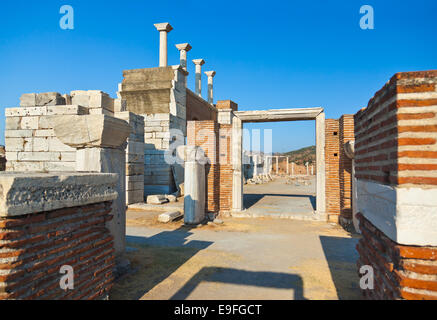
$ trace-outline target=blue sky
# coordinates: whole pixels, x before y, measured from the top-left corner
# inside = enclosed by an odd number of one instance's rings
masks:
[[[0,144],[4,141],[4,108],[18,106],[21,93],[56,91],[63,93],[78,89],[100,89],[114,96],[125,69],[155,67],[158,63],[158,34],[152,23],[169,21],[175,29],[169,34],[169,64],[179,64],[178,52],[174,44],[188,42],[194,47],[189,53],[188,59],[202,58],[207,61],[203,69],[217,71],[214,85],[215,99],[231,99],[239,104],[240,110],[321,106],[325,108],[327,118],[337,118],[343,114],[354,113],[364,106],[376,91],[396,72],[437,69],[437,18],[437,1],[433,0],[325,1],[179,1],[145,1],[135,0],[113,1],[17,1],[2,1],[0,13],[0,133]],[[283,152],[314,144],[314,122],[248,124],[245,128],[273,128],[273,152]],[[75,12],[74,30],[62,30],[59,26],[59,8],[65,4],[71,5]],[[375,30],[360,30],[360,7],[365,4],[372,5],[375,13]],[[194,86],[194,65],[189,62],[189,88]],[[206,76],[202,86],[206,88]]]

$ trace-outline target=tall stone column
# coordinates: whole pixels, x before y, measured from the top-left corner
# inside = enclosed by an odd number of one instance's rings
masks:
[[[292,162],[291,165],[291,175],[294,176],[294,170],[295,172],[294,167],[294,162]]]
[[[184,190],[185,188],[184,203],[184,220],[185,224],[198,224],[204,221],[206,218],[205,202],[206,198],[205,190],[206,178],[205,170],[206,158],[202,149],[197,146],[182,146],[178,148],[178,152],[185,162],[185,183]]]
[[[316,173],[317,177],[316,179],[317,183],[316,210],[319,215],[326,215],[326,178],[325,151],[325,115],[322,111],[316,118]]]
[[[306,175],[309,176],[309,163],[307,162],[305,163],[306,169]]]
[[[54,132],[57,138],[63,143],[69,146],[77,149],[76,154],[76,171],[83,172],[118,173],[118,178],[116,189],[118,195],[117,199],[113,201],[112,208],[113,219],[106,224],[114,238],[115,255],[121,255],[125,250],[126,218],[126,202],[125,198],[126,188],[125,183],[126,163],[125,147],[126,149],[126,140],[132,130],[131,126],[125,121],[120,119],[105,115],[97,115],[68,115],[54,118],[53,123]]]
[[[279,173],[279,158],[280,157],[276,156],[276,175],[280,174]]]
[[[160,33],[159,60],[159,67],[166,67],[168,64],[167,43],[167,33],[174,29],[172,27],[169,23],[156,23],[158,24],[154,24],[154,25],[159,32]]]
[[[286,157],[286,162],[287,160],[286,166],[286,170],[288,176],[289,174],[289,157]]]
[[[203,64],[204,66],[205,62],[203,59],[195,59],[193,60],[192,60],[195,65],[195,93],[200,96],[201,96],[201,69]]]
[[[208,79],[208,102],[211,104],[213,104],[213,79],[216,73],[215,71],[208,71],[204,73],[207,75]]]
[[[258,155],[253,155],[254,171],[252,172],[254,172],[253,176],[255,177],[258,176]]]
[[[187,52],[189,52],[192,48],[190,44],[188,43],[185,43],[181,44],[176,44],[176,48],[180,51],[180,65],[186,72],[187,70]],[[185,88],[187,85],[187,77],[185,77]]]

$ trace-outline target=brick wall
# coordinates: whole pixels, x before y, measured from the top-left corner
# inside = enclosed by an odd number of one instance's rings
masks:
[[[437,247],[425,247],[400,245],[388,238],[377,228],[362,215],[358,214],[362,236],[357,246],[360,257],[357,264],[359,269],[364,265],[369,265],[373,267],[374,277],[374,289],[370,289],[362,290],[364,297],[371,299],[391,299],[426,300],[437,300]]]
[[[437,189],[437,71],[396,73],[369,102],[367,108],[362,109],[354,116],[355,124],[355,175],[357,179],[357,211],[363,236],[358,247],[360,258],[358,266],[365,264],[372,266],[377,277],[375,290],[364,292],[367,298],[388,299],[437,299],[437,243],[435,217],[437,206],[436,199]]]
[[[229,212],[232,208],[232,195],[233,179],[232,152],[232,124],[219,124],[220,129],[219,132],[219,174],[220,178],[219,183],[220,190],[219,203],[219,210],[222,212]]]
[[[100,203],[11,217],[0,217],[0,299],[102,299],[106,298],[113,282],[112,270],[114,266],[114,256],[113,239],[104,224],[112,218],[111,211],[111,202]],[[74,289],[65,291],[60,288],[60,267],[67,264],[74,268]]]
[[[348,141],[354,141],[354,115],[343,115],[339,120],[339,148],[340,146],[339,154],[340,158],[339,165],[340,201],[340,223],[346,225],[352,223],[352,159],[348,158],[345,153],[344,146]]]
[[[352,189],[351,172],[352,168],[352,160],[347,157],[344,151],[344,144],[349,141],[354,140],[354,132],[353,115],[344,115],[338,119],[326,119],[325,128],[326,186],[326,208],[329,221],[337,222],[345,226],[350,224],[352,221],[351,199]]]
[[[205,207],[207,211],[213,213],[218,212],[219,208],[220,190],[219,156],[219,139],[218,141],[219,126],[217,122],[212,120],[205,120],[203,121],[187,121],[187,145],[203,147],[202,148],[209,162],[205,167],[206,177],[206,203]]]
[[[329,219],[335,221],[340,213],[340,176],[339,172],[340,168],[340,149],[339,132],[340,128],[339,124],[339,120],[331,119],[326,119],[325,124],[325,157],[326,165],[326,209]]]
[[[387,184],[398,185],[437,185],[437,87],[437,71],[398,73],[369,101],[367,108],[361,110],[355,116],[355,145],[356,178]]]

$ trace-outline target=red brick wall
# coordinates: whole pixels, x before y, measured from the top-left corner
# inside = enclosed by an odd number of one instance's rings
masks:
[[[232,125],[220,124],[214,121],[187,121],[187,145],[201,146],[211,163],[206,166],[206,204],[207,212],[214,213],[221,211],[229,211],[232,207],[232,195],[233,171],[231,159],[232,141]]]
[[[220,199],[219,210],[222,211],[230,211],[232,208],[232,190],[233,180],[232,153],[232,125],[224,124],[220,124],[220,142],[219,146],[220,162],[220,182],[219,186],[220,190],[220,194],[219,201]]]
[[[365,265],[372,266],[374,274],[374,289],[370,289],[362,290],[364,297],[371,299],[391,299],[426,300],[437,300],[437,247],[423,247],[399,245],[388,238],[362,215],[358,214],[362,236],[357,246],[360,257],[357,263],[358,269]]]
[[[105,225],[106,222],[112,219],[111,210],[111,202],[101,203],[7,218],[0,218],[0,299],[101,299],[107,296],[113,281],[114,254],[113,239]],[[74,289],[65,291],[60,288],[60,267],[67,264],[74,268]]]
[[[339,171],[340,193],[340,223],[350,224],[352,220],[352,160],[346,156],[344,149],[345,144],[350,141],[354,141],[354,115],[343,115],[339,120],[339,138],[340,154]]]
[[[400,185],[437,185],[437,97],[437,71],[398,73],[370,100],[367,107],[359,111],[355,116],[355,125],[356,177],[360,179],[369,180],[385,184]]]
[[[334,220],[337,219],[340,213],[340,186],[339,161],[340,157],[339,126],[339,121],[334,119],[326,119],[325,124],[325,144],[326,178],[326,211],[329,217],[333,214]]]
[[[219,160],[218,148],[219,149],[218,141],[219,126],[217,122],[210,120],[206,120],[202,121],[187,121],[187,144],[193,146],[201,146],[210,162],[205,166],[206,176],[206,207],[207,212],[218,212],[219,208],[220,182],[219,169],[218,159]]]

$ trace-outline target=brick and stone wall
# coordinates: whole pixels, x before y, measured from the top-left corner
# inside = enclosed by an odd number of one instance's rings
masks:
[[[345,154],[345,144],[350,141],[354,141],[354,115],[343,115],[339,120],[339,149],[339,175],[340,197],[340,215],[339,220],[340,224],[346,227],[347,226],[351,225],[352,221],[352,160]]]
[[[360,223],[360,229],[364,236],[360,243],[360,263],[368,264],[374,268],[376,276],[380,279],[388,278],[385,290],[380,288],[375,292],[365,292],[366,296],[372,298],[436,299],[437,277],[435,270],[437,239],[437,201],[437,164],[437,71],[416,72],[398,73],[370,100],[368,106],[355,114],[355,176],[357,180],[357,196],[356,205]],[[377,262],[379,255],[386,259],[387,263]]]
[[[369,265],[373,267],[375,278],[373,290],[362,290],[364,297],[371,299],[397,299],[420,300],[437,300],[437,246],[429,246],[425,247],[400,245],[390,239],[361,214],[358,214],[362,236],[357,246],[360,257],[357,263],[358,269],[365,265]]]
[[[105,224],[112,219],[111,202],[118,196],[114,189],[117,178],[116,174],[90,174],[66,173],[62,175],[45,173],[1,173],[0,184],[3,191],[0,197],[0,299],[45,299],[49,300],[66,299],[106,299],[113,282],[114,254],[113,238]],[[67,265],[73,268],[74,289],[61,289],[60,283],[62,275],[60,271],[61,267]]]

